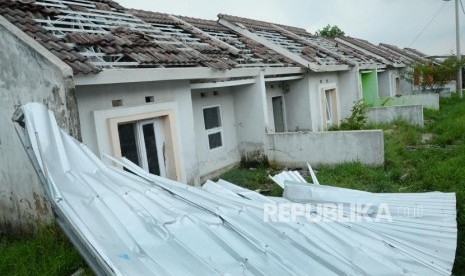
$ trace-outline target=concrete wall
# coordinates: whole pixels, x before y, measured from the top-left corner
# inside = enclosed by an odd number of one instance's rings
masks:
[[[181,160],[182,180],[190,184],[199,184],[199,171],[196,148],[192,145],[196,142],[195,134],[191,93],[189,81],[166,81],[164,82],[152,82],[129,84],[123,84],[88,86],[77,86],[77,95],[82,131],[83,142],[87,144],[92,151],[98,155],[107,154],[112,154],[111,140],[108,129],[108,119],[139,114],[158,112],[166,110],[174,110],[175,124],[175,133],[177,137],[179,155]],[[118,107],[112,107],[112,100],[122,100],[124,106]],[[154,102],[146,103],[145,97],[154,96]]]
[[[255,83],[249,85],[239,86],[231,88],[234,105],[234,111],[236,119],[236,125],[237,137],[239,145],[239,152],[242,160],[253,162],[262,161],[265,156],[266,129],[268,128],[268,113],[266,105],[266,91],[263,72],[255,78]]]
[[[268,158],[271,164],[279,166],[304,166],[307,162],[313,165],[317,166],[321,164],[332,165],[348,162],[360,162],[367,165],[382,165],[384,162],[384,147],[383,132],[380,130],[372,130],[368,131],[348,131],[326,132],[305,132],[285,133],[269,134],[268,137],[269,142],[267,150]]]
[[[29,102],[40,102],[46,104],[54,112],[61,127],[75,137],[79,138],[79,124],[74,93],[74,86],[71,68],[50,53],[31,38],[23,33],[0,16],[0,148],[0,232],[23,231],[34,230],[37,221],[48,222],[52,216],[41,185],[31,164],[15,132],[11,119],[16,107]]]
[[[389,123],[395,120],[400,119],[405,121],[411,124],[415,125],[424,126],[423,113],[423,107],[420,105],[408,105],[406,106],[393,106],[383,107],[369,108],[367,112],[368,119],[368,123]]]
[[[240,158],[238,146],[235,115],[233,94],[230,88],[219,88],[221,89],[197,90],[192,90],[192,97],[195,131],[197,155],[200,176],[200,180],[213,177],[224,169],[237,164],[240,162]],[[223,147],[218,149],[210,150],[208,142],[208,135],[205,129],[203,113],[203,107],[220,106],[222,130]],[[203,92],[205,97],[200,97]],[[218,92],[215,96],[213,91]]]
[[[433,109],[435,110],[439,110],[439,94],[425,93],[426,94],[403,95],[399,97],[379,98],[377,106],[389,106],[410,105],[421,105],[425,108]]]

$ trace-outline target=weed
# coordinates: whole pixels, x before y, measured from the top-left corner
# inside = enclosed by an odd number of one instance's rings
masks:
[[[59,227],[55,225],[41,227],[34,237],[28,236],[4,236],[0,237],[0,275],[15,275],[19,276],[24,275],[70,275],[80,268],[87,267],[80,256],[70,243]],[[87,274],[92,275],[88,269]]]

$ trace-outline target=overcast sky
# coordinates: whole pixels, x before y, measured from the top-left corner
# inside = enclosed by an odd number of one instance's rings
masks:
[[[195,0],[115,0],[125,7],[141,9],[200,18],[217,20],[217,13],[222,13],[305,28],[312,33],[328,24],[337,25],[350,36],[366,39],[373,43],[383,42],[403,47],[412,47],[431,55],[448,54],[455,52],[455,12],[454,1],[445,2],[441,0]],[[465,30],[465,14],[460,9],[461,21],[461,30]],[[417,37],[435,15],[437,15],[421,36]],[[464,39],[461,39],[462,43],[462,53],[465,49]],[[461,32],[462,38],[464,38],[465,33]]]

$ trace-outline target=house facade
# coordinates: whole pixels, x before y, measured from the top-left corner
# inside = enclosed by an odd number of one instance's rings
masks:
[[[260,162],[267,159],[275,166],[299,166],[308,162],[315,164],[333,164],[356,161],[371,165],[380,165],[384,163],[383,131],[325,132],[350,115],[353,104],[362,98],[364,84],[372,85],[369,74],[386,68],[383,60],[334,40],[316,37],[299,28],[219,14],[219,21],[213,21],[135,10],[126,10],[114,1],[48,0],[20,0],[15,1],[0,1],[0,45],[6,50],[1,52],[0,85],[2,93],[0,142],[1,220],[3,230],[49,218],[51,214],[39,182],[14,132],[11,117],[16,107],[31,101],[44,103],[54,112],[61,127],[89,147],[91,151],[108,163],[112,162],[107,156],[125,157],[149,172],[196,186],[241,162]]]

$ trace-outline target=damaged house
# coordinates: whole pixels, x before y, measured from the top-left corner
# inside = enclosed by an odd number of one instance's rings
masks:
[[[375,107],[384,106],[397,106],[420,105],[427,108],[435,109],[439,109],[439,94],[425,93],[420,94],[416,86],[402,78],[403,70],[407,69],[408,65],[416,61],[426,61],[425,56],[416,50],[411,50],[401,49],[392,45],[382,43],[378,46],[371,43],[365,40],[351,37],[337,37],[336,41],[354,49],[359,50],[385,63],[387,68],[376,71],[365,71],[361,73],[363,96],[365,102]]]
[[[24,0],[12,1],[0,0],[0,63],[0,87],[2,91],[0,143],[0,220],[4,229],[51,216],[38,180],[24,153],[11,125],[11,116],[17,107],[28,102],[41,102],[54,112],[60,127],[85,144],[94,153],[110,163],[104,156],[125,157],[150,173],[196,186],[243,161],[260,162],[266,159],[272,164],[282,166],[299,166],[308,162],[312,164],[334,164],[355,161],[370,165],[381,165],[384,161],[383,131],[368,131],[326,132],[349,115],[354,104],[365,96],[366,83],[375,83],[378,92],[378,73],[389,68],[386,58],[336,40],[316,37],[299,28],[219,14],[219,21],[206,20],[137,10],[128,10],[110,0]]]

